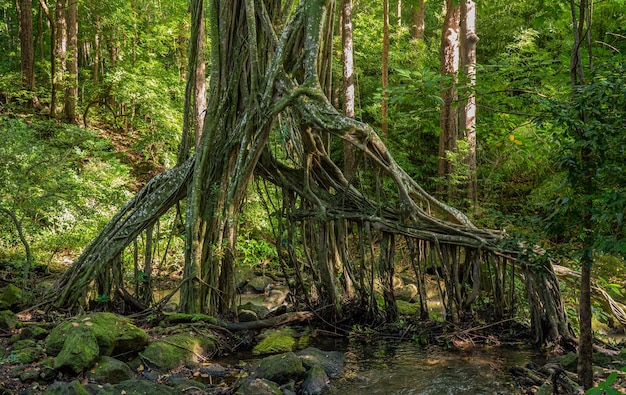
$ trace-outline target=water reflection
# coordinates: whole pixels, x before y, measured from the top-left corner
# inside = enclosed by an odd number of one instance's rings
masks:
[[[381,343],[365,345],[360,344],[350,345],[346,351],[347,356],[344,374],[340,377],[333,380],[331,389],[326,393],[335,395],[370,394],[401,395],[423,394],[427,395],[470,394],[511,394],[522,393],[515,387],[513,378],[508,372],[508,368],[517,365],[524,365],[532,360],[538,362],[531,351],[515,348],[491,347],[480,347],[462,351],[443,352],[439,351],[428,352],[411,343],[388,344]]]

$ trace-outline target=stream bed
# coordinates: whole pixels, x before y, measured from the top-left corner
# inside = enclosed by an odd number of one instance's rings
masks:
[[[451,351],[428,351],[410,342],[394,343],[377,342],[372,344],[351,344],[347,346],[344,373],[332,381],[331,388],[324,394],[341,395],[374,394],[397,395],[496,394],[510,394],[523,393],[515,385],[514,379],[507,370],[512,366],[524,366],[529,362],[544,363],[546,359],[530,349],[519,347],[496,347],[478,346],[469,350]]]

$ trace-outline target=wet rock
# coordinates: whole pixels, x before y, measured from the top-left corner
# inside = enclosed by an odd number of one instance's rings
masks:
[[[243,288],[244,293],[254,293],[259,294],[268,291],[273,283],[273,281],[271,278],[264,276],[259,276],[251,279]]]
[[[253,354],[257,355],[266,354],[284,353],[285,352],[292,351],[296,341],[294,337],[295,331],[291,327],[278,330],[269,330],[264,333],[264,337],[253,349]]]
[[[286,298],[287,298],[289,291],[287,290],[276,289],[272,289],[267,296],[264,298],[263,303],[270,311],[274,310],[285,303]]]
[[[205,385],[197,381],[191,379],[179,377],[174,377],[167,380],[167,385],[173,387],[176,392],[180,394],[190,395],[193,394],[205,394]]]
[[[309,347],[297,353],[297,354],[305,368],[310,369],[319,364],[324,370],[327,375],[331,378],[336,377],[342,373],[345,359],[345,355],[343,353],[336,351],[323,351],[314,347]]]
[[[238,313],[237,317],[239,322],[248,322],[257,321],[260,319],[259,318],[255,312],[251,310],[247,310],[243,309],[245,310],[239,310]]]
[[[287,353],[275,355],[264,358],[256,364],[256,368],[253,377],[266,379],[280,384],[284,384],[290,380],[298,380],[305,372],[301,359],[297,355],[292,352],[287,352]]]
[[[204,366],[197,370],[202,374],[205,374],[217,376],[222,376],[227,374],[231,371],[230,370],[216,363],[211,363],[208,365]]]
[[[22,290],[13,284],[9,284],[9,285],[5,287],[0,295],[0,310],[9,309],[12,307],[14,307],[21,302],[22,298]]]
[[[325,371],[321,365],[315,365],[308,371],[304,380],[301,386],[301,391],[303,395],[318,395],[322,394],[325,389],[329,387],[330,381]]]
[[[276,383],[266,379],[256,378],[249,378],[244,380],[238,388],[236,393],[240,395],[283,395],[283,393],[279,387]]]
[[[8,310],[2,310],[4,311],[0,311],[0,329],[6,330],[7,331],[11,331],[15,329],[17,325],[18,321],[17,317],[12,311]]]
[[[100,348],[97,340],[93,332],[87,327],[76,327],[64,342],[63,347],[54,360],[54,369],[67,369],[76,374],[81,372],[86,369],[91,367],[100,354]]]
[[[203,337],[195,336],[187,334],[176,334],[157,341],[150,344],[140,355],[145,364],[152,368],[163,371],[170,370],[184,366],[191,367],[196,367],[202,361],[210,358],[216,350],[216,346],[213,340]]]
[[[122,394],[131,395],[174,395],[180,393],[162,384],[154,382],[142,380],[127,380],[109,387],[105,387],[97,393],[100,395],[118,395]]]
[[[268,308],[262,305],[251,303],[253,302],[248,302],[238,307],[240,308],[237,309],[244,310],[253,311],[258,318],[259,319],[266,319],[270,312]]]
[[[148,337],[146,333],[132,324],[126,317],[120,316],[110,313],[95,313],[80,317],[77,317],[58,326],[53,329],[46,339],[46,348],[49,355],[56,355],[61,352],[67,339],[84,331],[91,332],[96,340],[100,351],[100,355],[109,356],[120,353],[128,353],[142,350],[147,343]]]
[[[64,382],[56,382],[49,386],[41,395],[89,395],[89,392],[77,381],[73,381],[68,383]]]
[[[410,284],[394,290],[394,294],[397,301],[399,300],[407,302],[413,302],[416,300],[418,293],[417,287],[413,284]]]
[[[116,384],[133,378],[133,372],[125,363],[114,358],[103,356],[97,359],[93,368],[88,371],[86,375],[89,380],[93,382],[102,384],[107,383]]]

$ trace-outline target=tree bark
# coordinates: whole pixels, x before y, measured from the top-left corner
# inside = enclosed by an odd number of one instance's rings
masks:
[[[417,0],[417,6],[413,6],[413,22],[411,32],[412,30],[412,37],[417,40],[424,40],[425,23],[426,7],[425,0]]]
[[[342,47],[343,82],[342,86],[343,106],[343,113],[348,117],[355,118],[355,82],[354,53],[352,23],[352,0],[341,0],[341,19],[342,23],[341,27]],[[354,180],[356,161],[353,145],[344,140],[343,145],[344,163],[343,170],[348,180]]]
[[[19,0],[18,15],[19,13],[19,28],[21,59],[21,78],[22,88],[29,92],[28,107],[33,107],[35,100],[31,95],[34,95],[35,84],[34,63],[34,47],[33,24],[33,13],[32,0]]]
[[[54,118],[57,113],[57,107],[60,100],[60,93],[64,91],[64,87],[63,82],[66,69],[67,37],[66,10],[67,0],[57,0],[55,11],[55,44],[54,56],[52,60],[54,71],[52,74],[53,76],[50,111],[51,117]]]
[[[188,159],[192,148],[197,147],[199,143],[205,116],[206,108],[206,73],[205,50],[205,15],[204,0],[193,0],[190,5],[191,13],[191,34],[188,60],[187,77],[185,99],[183,128],[181,142],[179,146],[179,152],[178,163],[182,163]]]
[[[475,206],[477,203],[477,181],[476,172],[477,168],[476,153],[476,99],[474,89],[476,82],[476,46],[479,39],[475,32],[476,14],[476,7],[473,0],[462,0],[461,5],[460,34],[461,40],[460,44],[461,54],[460,60],[462,69],[466,79],[466,92],[463,99],[460,117],[460,127],[462,128],[463,138],[467,145],[467,153],[465,159],[465,163],[467,166],[467,188],[466,186],[467,197],[470,203]]]
[[[387,92],[388,84],[388,69],[389,47],[389,0],[383,0],[383,38],[382,61],[382,85],[383,95],[381,112],[382,120],[382,134],[384,139],[388,139],[388,102],[387,98],[388,94]]]
[[[448,152],[457,153],[457,146],[459,113],[456,104],[458,100],[457,81],[457,76],[459,65],[459,49],[460,9],[458,5],[454,5],[454,0],[446,0],[446,13],[443,26],[440,50],[441,74],[449,79],[444,84],[444,90],[441,95],[443,102],[440,109],[440,125],[441,131],[439,142],[438,174],[439,178],[437,189],[443,196],[445,191],[450,199],[453,195],[455,190],[451,182],[450,176],[454,170],[452,163],[447,157]]]
[[[67,32],[67,55],[66,59],[67,79],[65,82],[65,99],[64,112],[66,123],[77,123],[76,110],[78,99],[78,5],[77,0],[68,0],[66,16]]]

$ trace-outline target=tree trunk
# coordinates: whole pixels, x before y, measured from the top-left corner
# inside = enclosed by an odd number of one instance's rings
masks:
[[[206,74],[205,51],[205,17],[204,0],[193,0],[190,5],[191,13],[191,34],[188,61],[186,91],[185,97],[183,130],[179,152],[178,163],[182,163],[188,159],[192,148],[198,147],[203,126],[206,109]]]
[[[460,114],[460,127],[462,128],[463,138],[467,145],[467,153],[465,159],[465,163],[467,166],[467,197],[470,203],[475,206],[477,204],[476,149],[476,99],[474,89],[476,82],[476,45],[479,39],[475,32],[476,14],[476,8],[473,0],[463,0],[461,3],[461,10],[460,31],[461,41],[460,45],[461,53],[461,67],[465,75],[467,88],[464,97]]]
[[[397,18],[396,21],[397,26],[400,27],[402,26],[402,0],[397,0],[396,17]]]
[[[65,99],[64,112],[66,122],[71,123],[76,123],[76,110],[78,99],[78,5],[77,0],[68,0],[66,16],[67,30],[67,56],[66,60],[67,76],[65,83]]]
[[[22,88],[29,92],[28,107],[32,107],[36,100],[30,95],[34,95],[35,84],[34,63],[34,47],[33,24],[33,13],[32,0],[19,0],[18,15],[19,13],[19,28],[21,59],[21,78]]]
[[[411,32],[412,30],[412,37],[417,40],[424,40],[425,23],[426,7],[425,0],[417,0],[417,6],[413,6],[413,22]]]
[[[454,5],[454,0],[446,0],[446,13],[443,27],[440,51],[441,69],[441,74],[449,79],[445,84],[442,96],[443,103],[440,109],[440,124],[441,132],[439,140],[439,147],[438,172],[439,180],[437,188],[440,193],[450,198],[454,195],[455,188],[452,184],[450,176],[454,170],[451,160],[447,157],[449,152],[456,153],[457,147],[459,112],[456,104],[458,100],[457,83],[457,76],[459,65],[459,49],[460,9],[458,5]]]
[[[341,0],[341,19],[342,23],[341,27],[342,47],[343,77],[342,91],[343,101],[343,113],[348,117],[355,118],[355,81],[354,58],[353,33],[352,28],[352,0]],[[356,167],[354,148],[351,143],[344,141],[343,144],[344,164],[343,168],[346,179],[353,181]]]
[[[65,71],[67,47],[67,35],[66,10],[67,0],[57,0],[55,11],[55,44],[54,56],[52,60],[54,71],[52,74],[54,76],[52,86],[51,102],[50,111],[51,117],[55,117],[57,113],[57,106],[60,101],[60,94],[64,89],[63,83]]]
[[[383,95],[381,112],[382,118],[382,134],[384,139],[388,139],[388,102],[387,98],[388,94],[387,92],[388,84],[388,69],[389,47],[389,0],[383,0],[383,38],[382,61],[382,85]]]
[[[593,161],[590,148],[584,146],[580,149],[582,196],[581,219],[582,235],[580,295],[579,304],[579,328],[580,332],[579,339],[577,372],[580,384],[586,389],[593,387],[593,368],[592,364],[593,348],[593,342],[591,300],[591,268],[593,264],[593,249],[594,241],[592,217],[593,207]],[[591,7],[588,0],[582,0],[577,4],[572,0],[570,2],[574,39],[571,56],[570,67],[573,95],[576,95],[576,90],[585,83],[584,72],[580,49],[584,41],[590,42],[589,36],[591,31],[590,20]],[[582,129],[577,129],[579,141],[585,141],[589,138]],[[585,109],[580,109],[580,122],[586,123]],[[589,66],[592,66],[591,49],[589,45]]]
[[[100,17],[96,14],[94,24],[94,53],[92,69],[93,76],[92,76],[94,88],[96,92],[99,84],[100,62],[100,30],[101,28]]]

